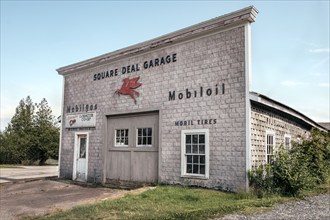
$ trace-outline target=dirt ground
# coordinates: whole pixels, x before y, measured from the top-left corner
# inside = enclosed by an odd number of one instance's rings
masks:
[[[19,219],[24,216],[42,215],[71,208],[78,205],[85,204],[107,199],[120,198],[131,191],[107,188],[95,187],[91,187],[76,185],[69,181],[63,181],[55,179],[57,180],[38,180],[26,182],[6,183],[0,185],[0,219]],[[141,189],[137,190],[141,192]]]

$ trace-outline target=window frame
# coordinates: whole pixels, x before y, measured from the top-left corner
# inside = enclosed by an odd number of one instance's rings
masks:
[[[181,133],[181,177],[195,178],[202,179],[209,179],[209,129],[191,129],[187,130],[182,130]],[[194,135],[196,134],[204,134],[205,136],[205,174],[197,174],[187,173],[187,165],[186,146],[186,135]]]
[[[266,164],[271,164],[271,161],[268,161],[268,156],[272,156],[274,159],[276,142],[275,133],[274,131],[266,131],[265,140],[265,160]],[[268,154],[268,136],[272,136],[273,137],[272,140],[273,140],[272,147],[272,154]]]
[[[129,147],[129,137],[130,133],[129,130],[131,129],[127,128],[115,128],[114,131],[114,147]],[[127,145],[123,144],[124,145],[118,145],[116,140],[117,138],[117,130],[125,130],[129,131],[127,133],[127,137],[128,143]]]
[[[136,147],[152,147],[154,146],[153,142],[154,144],[154,130],[153,126],[145,126],[143,127],[136,127],[135,132],[135,138],[136,144],[135,142]],[[138,142],[138,129],[144,129],[147,128],[151,128],[152,133],[151,138],[151,142],[150,146],[149,144],[143,145],[144,144],[139,145]],[[148,137],[150,136],[145,136]]]

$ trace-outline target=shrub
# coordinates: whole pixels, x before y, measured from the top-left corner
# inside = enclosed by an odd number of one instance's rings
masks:
[[[267,195],[272,193],[274,189],[273,182],[273,180],[271,172],[271,166],[267,164],[268,165],[262,165],[255,169],[248,172],[249,179],[250,183],[250,186],[256,195],[260,198],[264,197]]]
[[[282,148],[277,152],[276,159],[272,165],[271,168],[273,182],[273,186],[275,191],[280,193],[286,195],[294,196],[299,194],[302,190],[306,189],[310,189],[311,187],[315,186],[316,182],[316,178],[312,175],[307,163],[303,162],[305,155],[302,155],[300,151],[288,151]]]
[[[317,129],[312,129],[311,132],[310,138],[302,141],[302,143],[294,143],[292,149],[288,150],[280,147],[275,156],[274,162],[270,165],[263,165],[248,172],[251,187],[256,193],[258,197],[263,197],[270,193],[280,193],[286,195],[295,196],[299,194],[302,190],[309,189],[318,184],[324,183],[330,177],[330,133],[321,131]]]

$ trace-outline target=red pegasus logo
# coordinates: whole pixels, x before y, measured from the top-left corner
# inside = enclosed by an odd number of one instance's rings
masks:
[[[136,101],[135,96],[139,97],[139,93],[138,92],[133,90],[141,86],[143,84],[136,82],[141,78],[139,77],[138,77],[130,79],[128,77],[123,79],[123,83],[120,89],[116,90],[114,94],[117,94],[119,96],[120,94],[124,95],[128,95],[133,99],[135,104],[136,104]]]

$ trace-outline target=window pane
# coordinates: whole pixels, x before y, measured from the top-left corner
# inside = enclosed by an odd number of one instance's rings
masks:
[[[192,145],[188,144],[186,146],[186,153],[191,153],[191,146]]]
[[[143,136],[147,136],[146,132],[146,128],[143,128]]]
[[[141,136],[142,134],[142,129],[139,128],[138,131],[138,136]]]
[[[125,143],[123,144],[128,145],[128,137],[125,138]]]
[[[199,145],[199,154],[205,154],[205,145]]]
[[[186,135],[186,143],[191,143],[191,135]]]
[[[194,164],[199,163],[199,156],[193,156],[193,162]]]
[[[205,164],[205,156],[200,156],[200,164]]]
[[[187,157],[187,163],[192,163],[192,157],[193,156],[189,155]]]
[[[143,137],[143,145],[146,145],[146,141],[147,141],[146,137]]]
[[[124,136],[124,130],[120,130],[121,134],[119,135]]]
[[[200,174],[205,174],[205,166],[204,165],[200,165]]]
[[[152,136],[152,128],[148,128],[148,136]]]
[[[187,173],[192,173],[192,165],[191,164],[187,164]]]
[[[119,137],[120,135],[120,130],[116,130],[116,137]]]
[[[86,158],[86,138],[80,138],[80,151],[79,158]]]
[[[192,140],[193,138],[193,144],[198,144],[198,135],[193,135]]]
[[[142,138],[140,137],[138,137],[138,145],[141,145],[142,143]]]
[[[198,166],[199,165],[193,165],[193,172],[194,174],[198,174],[199,173]]]
[[[198,145],[193,145],[193,148],[192,153],[196,153],[197,155],[198,151]]]
[[[152,139],[153,138],[149,137],[146,139],[148,140],[147,144],[150,145],[152,144]]]
[[[200,144],[204,144],[205,142],[205,135],[203,134],[201,135],[199,135],[199,142]]]

